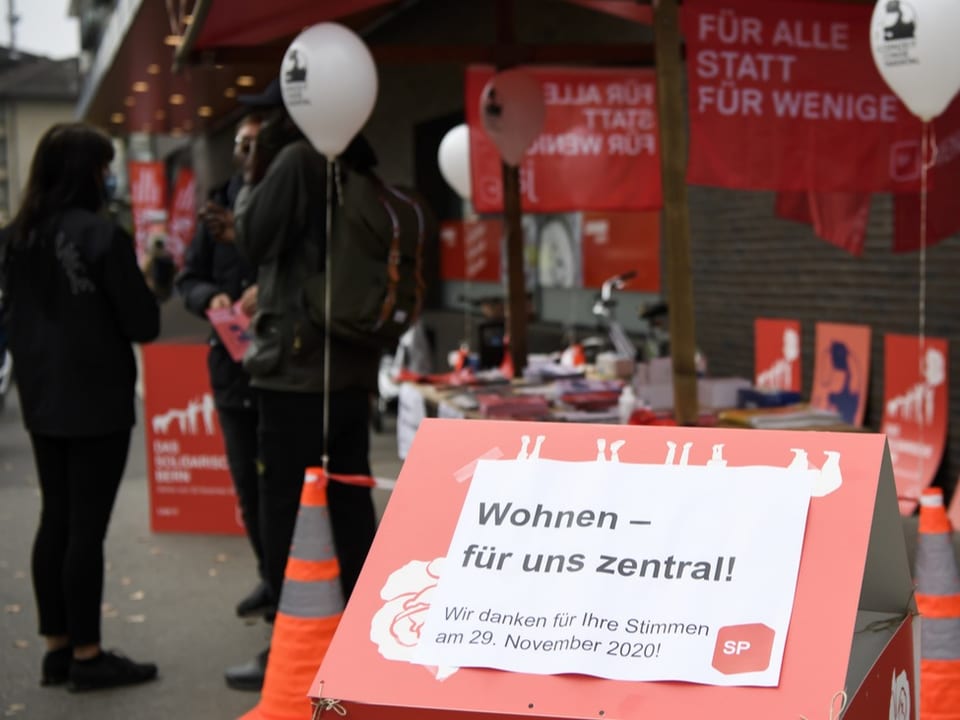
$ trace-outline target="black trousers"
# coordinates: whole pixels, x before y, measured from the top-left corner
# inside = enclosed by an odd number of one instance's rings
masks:
[[[260,484],[260,521],[267,583],[279,599],[298,512],[305,468],[322,466],[323,444],[323,394],[283,392],[260,389],[259,443],[262,465]],[[329,513],[344,595],[349,598],[375,535],[376,518],[370,489],[331,481],[328,486]],[[329,472],[346,474],[370,474],[369,455],[369,394],[364,390],[352,389],[330,392]]]
[[[227,459],[246,531],[256,558],[260,577],[265,578],[260,514],[258,458],[258,415],[256,409],[217,407],[218,417],[223,435]]]
[[[42,509],[32,554],[32,573],[39,618],[39,632],[45,636],[67,636],[73,646],[99,643],[104,571],[103,545],[114,503],[126,463],[131,434],[130,429],[104,436],[76,438],[54,437],[30,434],[42,496]]]

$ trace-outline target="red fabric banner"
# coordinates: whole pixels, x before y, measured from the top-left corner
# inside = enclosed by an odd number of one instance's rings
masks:
[[[624,290],[659,293],[661,289],[660,266],[660,214],[655,212],[584,212],[582,216],[582,243],[583,287],[598,288],[609,278],[629,271],[635,271],[637,275],[626,284]]]
[[[682,9],[682,25],[687,47],[690,130],[689,183],[746,189],[884,192],[916,189],[919,175],[919,152],[915,142],[920,136],[920,124],[891,92],[874,66],[869,44],[871,7],[806,0],[685,0]]]
[[[131,202],[137,256],[140,261],[146,256],[150,237],[159,231],[164,237],[166,233],[167,210],[165,168],[163,162],[130,162],[128,166]]]
[[[523,209],[528,212],[557,212],[587,210],[650,210],[662,207],[658,129],[655,102],[655,76],[652,70],[624,69],[584,69],[553,67],[526,68],[542,83],[547,110],[544,129],[528,151],[521,166],[521,186]],[[474,207],[479,212],[501,212],[503,200],[501,161],[497,149],[482,127],[479,114],[481,92],[495,71],[491,66],[472,66],[466,72],[465,114],[470,127],[470,153]]]
[[[845,193],[835,192],[825,193],[792,191],[778,193],[775,208],[776,214],[780,217],[812,225],[817,236],[857,257],[862,255],[865,239],[871,200],[871,195],[864,193]]]
[[[933,121],[931,144],[934,165],[929,174],[929,188],[927,198],[927,222],[926,245],[930,247],[960,231],[960,214],[957,210],[956,191],[960,184],[960,99],[955,99],[945,112]],[[895,232],[893,250],[898,253],[920,249],[921,202],[919,194],[898,194],[894,200]],[[914,144],[919,149],[921,140],[919,134]]]
[[[503,234],[503,223],[497,219],[484,220],[448,221],[441,224],[440,234],[441,262],[441,277],[445,280],[468,280],[482,282],[499,282],[501,278],[501,242]]]
[[[195,176],[193,170],[186,168],[181,168],[178,172],[174,186],[169,217],[169,228],[168,249],[174,257],[177,267],[182,267],[184,254],[193,238],[196,227],[197,214],[195,192]]]
[[[931,485],[939,467],[946,443],[949,393],[948,341],[942,338],[926,337],[922,348],[918,336],[887,334],[884,346],[884,383],[885,403],[881,430],[888,438],[901,514],[912,514],[922,491]]]

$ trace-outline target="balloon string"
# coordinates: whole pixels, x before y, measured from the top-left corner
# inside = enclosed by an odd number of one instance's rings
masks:
[[[322,464],[324,471],[328,471],[329,457],[331,361],[331,345],[332,275],[332,242],[333,236],[332,221],[334,197],[334,184],[340,185],[335,160],[328,158],[326,178],[326,223],[324,278],[324,309],[325,313],[324,324],[323,417]]]
[[[919,283],[918,322],[919,346],[918,367],[920,379],[925,377],[925,327],[927,280],[926,265],[927,261],[928,186],[929,172],[936,164],[937,147],[934,126],[928,121],[924,121],[922,126],[921,149],[921,177]],[[925,440],[925,417],[921,414],[919,425],[919,442],[922,447]],[[924,458],[922,452],[919,459],[920,465],[920,477],[924,475]]]

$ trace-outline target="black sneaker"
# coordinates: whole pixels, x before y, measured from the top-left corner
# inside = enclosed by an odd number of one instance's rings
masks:
[[[247,597],[240,601],[236,608],[236,614],[242,618],[253,618],[263,616],[268,617],[276,613],[276,604],[268,587],[262,580]]]
[[[89,660],[74,660],[70,666],[68,688],[72,692],[77,692],[110,688],[141,683],[153,680],[157,675],[157,666],[152,663],[137,663],[121,655],[112,652],[102,651],[99,655]]]
[[[72,649],[69,646],[49,651],[44,655],[42,663],[41,686],[47,686],[61,685],[67,682],[72,658]]]

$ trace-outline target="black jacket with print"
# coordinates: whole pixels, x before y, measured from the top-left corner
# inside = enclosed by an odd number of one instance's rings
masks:
[[[131,343],[152,341],[159,333],[159,308],[137,265],[132,238],[109,219],[76,208],[65,213],[54,231],[44,237],[34,234],[27,248],[12,247],[9,227],[0,237],[4,262],[6,320],[25,426],[33,433],[52,436],[96,436],[122,430],[134,424],[134,393],[136,366]]]

